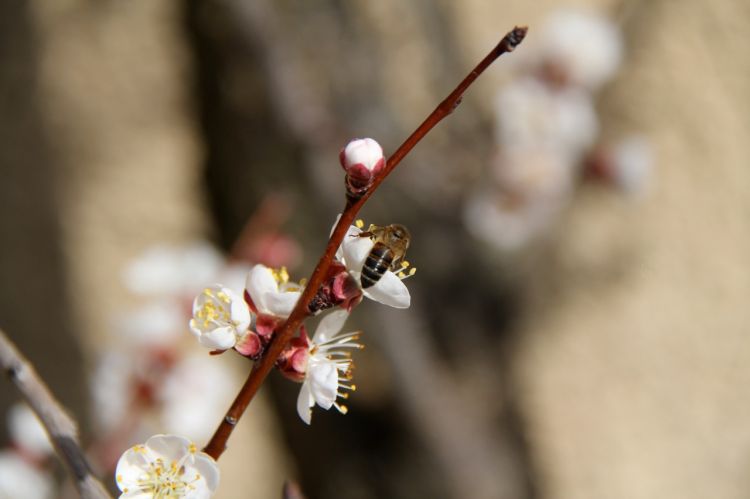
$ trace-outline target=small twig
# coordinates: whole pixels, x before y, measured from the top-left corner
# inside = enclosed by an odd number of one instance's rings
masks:
[[[60,458],[64,463],[74,480],[80,496],[85,499],[111,498],[104,487],[94,476],[78,441],[77,425],[55,398],[29,361],[18,350],[1,329],[0,331],[0,366],[14,383],[43,425]]]
[[[527,27],[516,27],[503,38],[498,44],[458,85],[388,159],[382,173],[377,177],[365,195],[355,201],[348,201],[321,257],[294,309],[286,321],[276,334],[263,358],[256,362],[247,379],[210,441],[203,450],[215,459],[219,458],[226,448],[227,441],[237,423],[264,380],[271,370],[278,356],[303,321],[308,315],[307,306],[317,292],[346,233],[361,208],[381,183],[425,135],[460,104],[463,93],[490,64],[504,53],[510,52],[523,40],[527,31]]]

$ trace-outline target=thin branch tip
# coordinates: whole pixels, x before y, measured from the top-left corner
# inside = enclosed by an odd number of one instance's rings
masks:
[[[515,28],[506,34],[498,45],[498,53],[511,52],[523,41],[528,31],[528,26],[516,26]]]

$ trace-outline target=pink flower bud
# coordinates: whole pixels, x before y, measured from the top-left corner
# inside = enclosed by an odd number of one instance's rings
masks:
[[[352,140],[344,147],[340,153],[340,162],[347,174],[346,181],[347,188],[350,194],[354,196],[361,196],[371,185],[374,178],[383,168],[385,164],[385,160],[382,149],[378,143],[374,140],[369,138]]]
[[[275,365],[284,376],[294,381],[300,382],[304,381],[307,370],[310,344],[304,326],[302,326],[300,336],[292,339],[279,356]]]
[[[234,348],[240,354],[254,360],[258,359],[262,354],[265,348],[265,347],[261,338],[256,332],[249,330],[236,344]]]

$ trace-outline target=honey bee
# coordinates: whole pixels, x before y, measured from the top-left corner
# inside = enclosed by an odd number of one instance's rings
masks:
[[[370,225],[368,230],[360,233],[358,237],[369,237],[375,242],[363,265],[360,281],[363,290],[376,284],[387,271],[408,267],[408,262],[405,261],[405,255],[410,243],[410,234],[407,228],[399,224],[393,224],[385,226]]]

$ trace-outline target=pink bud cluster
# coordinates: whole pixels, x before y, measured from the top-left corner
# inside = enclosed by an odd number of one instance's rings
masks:
[[[385,160],[381,146],[374,140],[369,138],[351,140],[341,151],[339,157],[342,168],[346,171],[346,182],[347,194],[356,200],[363,195],[371,186],[375,177],[382,171],[385,165]]]

